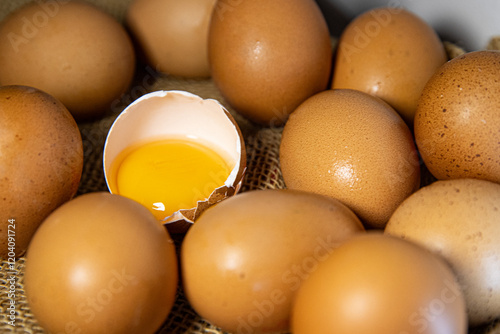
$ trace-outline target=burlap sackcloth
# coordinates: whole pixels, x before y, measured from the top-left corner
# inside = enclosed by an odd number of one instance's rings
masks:
[[[96,121],[79,124],[84,146],[84,166],[82,179],[77,195],[98,191],[107,191],[102,168],[102,152],[107,133],[115,118],[129,102],[150,91],[163,90],[184,90],[198,95],[204,98],[213,98],[224,104],[238,122],[244,136],[247,150],[247,172],[244,179],[241,192],[257,189],[280,189],[285,187],[279,165],[279,148],[282,128],[262,128],[252,123],[234,111],[226,102],[210,79],[200,80],[189,80],[158,74],[146,65],[139,64],[135,81],[129,92],[114,104],[115,108],[102,118]],[[26,258],[21,256],[16,263],[16,313],[15,328],[8,324],[7,312],[10,302],[8,295],[8,266],[5,260],[1,262],[0,281],[0,333],[47,333],[39,325],[31,312],[24,292],[23,277]],[[200,317],[190,306],[185,297],[180,286],[173,309],[158,333],[189,333],[198,334],[205,333],[220,334],[225,333]],[[89,0],[122,22],[128,5],[131,0]],[[7,13],[30,0],[14,1],[0,0],[0,21]],[[481,328],[471,329],[470,334],[487,334],[500,333],[500,320]],[[463,50],[449,43],[444,43],[451,58],[463,53]],[[433,182],[432,176],[423,168],[423,184]],[[490,43],[489,49],[500,49],[498,38]],[[182,236],[174,236],[177,246],[181,243]]]

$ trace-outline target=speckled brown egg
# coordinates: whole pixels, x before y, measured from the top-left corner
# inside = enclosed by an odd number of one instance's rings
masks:
[[[187,77],[206,77],[210,76],[208,57],[208,32],[211,16],[216,0],[133,0],[128,9],[126,21],[137,41],[149,65],[155,69],[171,75]]]
[[[291,115],[283,130],[280,152],[280,162],[284,180],[288,188],[306,190],[339,199],[348,206],[368,225],[374,227],[384,227],[391,214],[402,201],[418,188],[420,180],[419,162],[411,133],[404,121],[389,105],[378,98],[362,92],[353,90],[329,90],[315,95],[304,102]]]
[[[388,234],[404,238],[417,243],[444,257],[452,267],[464,292],[470,325],[476,325],[492,321],[500,316],[500,185],[489,181],[473,179],[455,179],[438,181],[419,190],[402,203],[390,219],[384,231]]]
[[[500,51],[476,51],[457,57],[443,65],[427,83],[420,99],[415,119],[415,136],[417,145],[423,159],[430,172],[438,179],[475,178],[500,182]]]
[[[248,118],[258,123],[273,126],[281,125],[295,108],[308,97],[327,88],[331,69],[332,51],[328,28],[322,13],[314,0],[279,0],[275,1],[259,0],[246,1],[220,0],[216,5],[212,18],[209,33],[209,57],[213,80],[231,106]]]
[[[438,67],[445,63],[447,59],[444,47],[434,29],[418,16],[401,8],[382,7],[368,11],[355,18],[346,28],[340,37],[334,70],[332,88],[348,88],[360,90],[383,99],[399,112],[405,121],[411,126],[417,106],[418,99],[426,83]]]
[[[40,89],[50,94],[62,102],[78,121],[99,117],[111,108],[113,101],[117,100],[130,86],[135,68],[135,53],[130,39],[124,28],[112,16],[87,2],[81,1],[33,1],[11,13],[0,25],[0,85],[26,85]]]
[[[34,88],[21,86],[2,86],[0,90],[0,234],[5,237],[0,240],[0,257],[6,258],[9,251],[7,247],[7,235],[15,237],[15,249],[11,255],[22,256],[39,224],[56,208],[73,197],[78,189],[83,167],[83,152],[81,135],[75,121],[64,105],[53,97]],[[8,227],[10,219],[14,227]],[[7,232],[10,229],[14,234]]]

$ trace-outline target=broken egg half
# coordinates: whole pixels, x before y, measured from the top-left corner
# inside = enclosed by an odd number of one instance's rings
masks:
[[[147,207],[161,223],[166,225],[171,233],[183,233],[205,209],[238,192],[241,186],[246,167],[246,151],[240,128],[226,108],[214,99],[204,99],[188,92],[180,91],[157,91],[145,95],[130,104],[115,120],[108,133],[104,148],[103,164],[106,183],[110,192],[130,198]]]

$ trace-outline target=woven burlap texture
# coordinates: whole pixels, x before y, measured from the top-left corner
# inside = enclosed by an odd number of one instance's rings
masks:
[[[259,128],[241,117],[228,106],[230,111],[238,121],[245,138],[247,153],[247,172],[245,176],[241,191],[246,191],[256,189],[267,189],[284,188],[284,184],[279,166],[278,154],[282,128]],[[102,165],[102,152],[107,133],[119,110],[95,122],[79,124],[84,145],[84,170],[78,194],[99,191],[107,191]],[[202,319],[193,311],[184,297],[180,287],[178,297],[171,313],[159,333],[224,333],[218,329]],[[16,265],[15,275],[17,280],[16,291],[16,332],[25,333],[45,333],[37,323],[30,311],[24,291],[23,278],[25,258],[19,259]],[[183,90],[191,92],[205,98],[214,98],[220,101],[224,101],[214,84],[209,80],[185,80],[162,76],[157,76],[155,84],[150,87],[151,91],[160,90]],[[7,311],[9,304],[7,292],[9,284],[6,279],[10,276],[7,262],[3,261],[0,277],[0,284],[2,288],[1,297],[0,333],[14,332],[14,328],[8,324]],[[174,236],[175,241],[180,244],[181,238]],[[149,75],[146,68],[145,75]],[[141,88],[134,91],[143,91]]]
[[[261,128],[250,122],[234,111],[225,101],[211,80],[187,80],[158,74],[146,65],[138,65],[135,81],[128,93],[112,104],[114,106],[107,115],[96,121],[79,124],[84,146],[84,167],[81,183],[77,195],[98,191],[107,191],[102,166],[102,153],[107,133],[117,115],[133,100],[150,91],[163,90],[184,90],[198,95],[204,98],[213,98],[224,104],[238,122],[244,136],[247,152],[247,172],[244,179],[241,192],[257,189],[280,189],[285,187],[279,166],[279,148],[282,128]],[[31,312],[24,292],[23,277],[26,258],[20,257],[15,264],[15,270],[11,270],[6,260],[2,261],[0,275],[0,333],[47,333],[39,325]],[[190,306],[183,294],[182,288],[179,288],[175,304],[169,316],[158,332],[164,334],[170,333],[177,334],[183,333],[198,334],[223,334],[224,332],[201,318]],[[89,0],[111,14],[122,23],[128,5],[132,0]],[[10,302],[8,291],[10,284],[8,280],[12,274],[16,278],[15,301],[16,305],[15,320],[15,328],[8,324],[7,312]],[[30,0],[19,1],[0,1],[0,21],[6,14]],[[500,333],[500,323],[493,323],[485,327],[469,332],[476,334],[487,334]],[[450,43],[445,43],[448,54],[453,57],[461,54],[465,51]],[[178,247],[183,237],[174,237]],[[492,40],[490,49],[496,47]]]

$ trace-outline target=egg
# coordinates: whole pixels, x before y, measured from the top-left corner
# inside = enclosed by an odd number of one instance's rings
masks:
[[[83,162],[82,139],[75,120],[61,102],[45,92],[27,86],[2,86],[0,90],[0,233],[11,236],[15,239],[15,249],[8,250],[6,237],[1,240],[0,257],[7,258],[7,252],[18,257],[23,255],[33,235],[40,224],[53,210],[73,197],[77,191],[82,174]]]
[[[210,20],[216,0],[188,0],[180,1],[172,0],[168,1],[158,0],[133,0],[128,9],[126,21],[138,44],[144,54],[149,66],[164,73],[185,77],[210,77],[210,72],[208,57],[208,32]]]
[[[500,182],[500,112],[500,51],[476,51],[454,58],[439,68],[426,85],[419,102],[415,122],[415,139],[422,158],[429,171],[438,179],[475,178],[496,182]]]
[[[410,242],[378,233],[369,233],[355,236],[341,245],[307,278],[299,289],[293,306],[292,321],[292,333],[297,334],[323,333],[350,334],[424,333],[429,334],[467,334],[467,319],[463,294],[452,271],[441,258]]]
[[[166,224],[171,232],[184,233],[206,208],[237,193],[240,189],[246,168],[246,153],[244,141],[239,127],[229,112],[217,100],[205,99],[185,91],[157,91],[142,96],[124,109],[111,126],[104,145],[103,164],[106,183],[111,192],[136,200],[148,208],[156,217],[161,224]]]
[[[327,88],[331,70],[332,51],[328,28],[322,13],[314,0],[289,0],[269,1],[263,0],[243,1],[219,0],[215,6],[209,30],[209,60],[214,82],[230,105],[240,113],[256,123],[268,126],[281,126],[293,110],[308,97]]]
[[[205,211],[185,235],[181,250],[181,263],[184,291],[189,302],[200,316],[231,333],[274,333],[288,331],[291,306],[294,296],[302,281],[307,277],[343,242],[356,234],[365,232],[362,224],[352,211],[338,201],[321,195],[284,189],[248,191],[229,198]]]
[[[20,7],[3,20],[0,26],[0,85],[27,85],[43,90],[60,100],[69,110],[77,120],[85,120],[97,118],[110,109],[111,104],[123,94],[130,86],[135,71],[135,53],[130,39],[124,28],[113,17],[87,2],[79,1],[34,1]]]
[[[412,13],[399,7],[383,7],[373,9],[363,13],[354,19],[345,29],[339,39],[333,75],[332,88],[342,88],[357,89],[381,98],[398,111],[408,125],[412,126],[418,100],[426,83],[436,70],[440,66],[446,62],[447,58],[443,44],[432,27],[419,17]]]
[[[500,185],[489,181],[473,179],[456,179],[439,181],[421,189],[404,201],[389,220],[385,230],[387,234],[403,238],[417,243],[444,257],[453,268],[463,289],[467,304],[469,321],[472,326],[488,322],[500,317]]]
[[[318,93],[304,102],[292,113],[283,130],[280,148],[280,165],[285,183],[288,188],[314,192],[338,199],[351,208],[368,227],[383,228],[392,213],[402,201],[419,187],[420,179],[419,163],[416,150],[410,130],[394,109],[380,99],[357,90],[339,89]]]
[[[166,319],[173,305],[176,294],[178,281],[177,260],[174,245],[166,229],[158,224],[152,214],[140,204],[124,197],[103,192],[98,192],[79,196],[60,207],[45,220],[33,238],[27,254],[24,282],[30,310],[43,328],[54,333],[142,333],[154,333]]]

